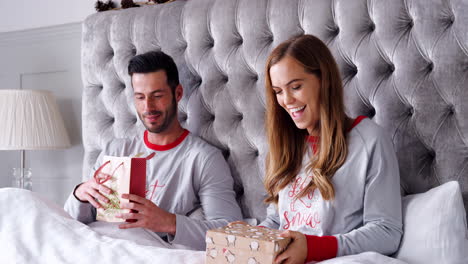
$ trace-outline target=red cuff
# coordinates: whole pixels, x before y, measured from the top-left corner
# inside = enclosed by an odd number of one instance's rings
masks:
[[[338,248],[338,242],[335,236],[322,236],[306,235],[308,252],[306,261],[320,261],[329,259],[333,258],[337,256]]]

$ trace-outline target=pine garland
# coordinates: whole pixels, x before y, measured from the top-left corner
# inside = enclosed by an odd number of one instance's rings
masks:
[[[98,0],[95,4],[95,7],[96,11],[100,12],[109,10],[115,8],[115,4],[111,1],[113,0],[108,0],[106,3],[102,1]]]
[[[115,3],[110,0],[106,2],[99,0],[96,1],[95,6],[96,11],[100,12],[109,10],[114,9],[124,9],[143,6],[144,5],[150,5],[167,3],[175,1],[176,0],[149,0],[146,2],[136,2],[136,3],[132,0],[121,0],[120,5],[121,3],[121,8],[116,8]]]
[[[155,3],[156,3],[160,4],[165,3],[171,0],[149,0],[151,1]]]
[[[121,6],[123,9],[135,7],[139,7],[139,5],[135,4],[133,0],[122,0],[121,2]]]

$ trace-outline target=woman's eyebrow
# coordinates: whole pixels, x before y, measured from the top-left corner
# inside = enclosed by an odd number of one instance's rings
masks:
[[[288,86],[292,83],[298,81],[302,81],[305,79],[294,79],[290,81],[284,86]],[[272,88],[276,88],[280,89],[281,88],[273,85],[272,84]]]

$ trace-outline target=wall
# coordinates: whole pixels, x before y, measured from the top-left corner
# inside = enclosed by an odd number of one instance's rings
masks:
[[[63,150],[33,151],[26,151],[26,166],[32,168],[33,186],[33,191],[38,192],[62,205],[72,189],[81,179],[83,152],[81,137],[81,96],[82,88],[80,64],[81,22],[42,28],[4,33],[0,33],[0,89],[44,89],[52,91],[56,97],[63,118],[73,147]],[[20,166],[20,151],[0,151],[0,187],[6,187],[11,186],[12,178],[12,168]]]
[[[95,13],[94,6],[95,0],[43,0],[39,1],[23,0],[8,1],[0,0],[0,89],[46,89],[52,91],[56,97],[58,104],[72,143],[72,147],[66,150],[44,151],[26,151],[26,166],[32,168],[33,186],[33,191],[38,192],[62,205],[72,189],[81,179],[83,152],[81,137],[81,79],[80,60],[81,22],[90,14]],[[0,187],[11,187],[12,177],[12,168],[20,166],[20,151],[0,151]]]
[[[6,32],[31,29],[78,22],[82,22],[86,16],[95,12],[94,7],[95,0],[42,0],[38,1],[26,0],[0,0],[0,32]],[[113,1],[117,3],[121,1]]]

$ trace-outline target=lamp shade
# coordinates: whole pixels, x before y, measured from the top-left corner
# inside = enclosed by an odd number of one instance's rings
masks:
[[[58,149],[70,147],[70,141],[61,116],[54,96],[50,91],[38,90],[0,90],[0,150],[27,150]]]

